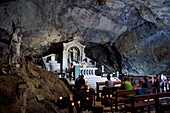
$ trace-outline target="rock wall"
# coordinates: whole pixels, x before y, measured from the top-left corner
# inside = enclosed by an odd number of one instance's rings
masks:
[[[0,113],[69,113],[68,106],[65,107],[61,109],[57,104],[56,100],[59,100],[60,97],[67,98],[72,94],[66,85],[62,80],[60,80],[56,74],[40,68],[34,65],[29,64],[29,65],[20,64],[20,68],[13,67],[8,65],[6,62],[2,62],[0,60],[0,109]]]
[[[69,39],[70,37],[79,36],[88,46],[87,51],[90,52],[94,46],[89,46],[94,43],[101,47],[104,47],[109,52],[104,55],[99,57],[97,53],[101,53],[100,49],[92,52],[92,54],[88,54],[91,58],[96,60],[107,67],[107,70],[114,71],[120,70],[121,65],[123,70],[123,72],[137,75],[161,73],[169,73],[169,66],[170,62],[169,51],[170,33],[169,29],[170,21],[170,0],[152,0],[148,1],[140,0],[109,0],[105,1],[99,0],[51,0],[9,0],[0,3],[0,31],[1,53],[2,58],[6,59],[7,58],[2,56],[7,53],[7,45],[10,35],[13,31],[13,27],[12,23],[15,23],[15,27],[19,27],[22,29],[23,39],[22,49],[23,55],[42,55],[42,52],[47,51],[51,42],[57,42]],[[121,56],[121,60],[116,57]],[[107,58],[107,62],[103,61]],[[109,45],[111,46],[104,46]]]

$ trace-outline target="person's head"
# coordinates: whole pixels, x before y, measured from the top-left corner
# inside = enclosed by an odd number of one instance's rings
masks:
[[[123,79],[124,81],[128,81],[128,77],[126,76],[124,76]]]
[[[159,78],[159,74],[156,74],[156,77]]]
[[[130,79],[131,83],[134,83],[135,81],[134,77],[131,77]]]
[[[110,80],[110,74],[108,74],[107,77],[108,80]]]
[[[144,76],[144,81],[147,82],[148,82],[148,77],[146,76]]]
[[[84,76],[85,75],[80,75],[80,79],[81,77],[83,80]]]

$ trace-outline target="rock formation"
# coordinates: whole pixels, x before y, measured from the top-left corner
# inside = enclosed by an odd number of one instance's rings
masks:
[[[12,67],[10,67],[5,63],[0,62],[0,109],[0,113],[56,113],[57,110],[57,113],[68,113],[68,107],[64,109],[60,109],[59,107],[55,105],[55,100],[59,100],[60,96],[65,97],[69,97],[71,93],[65,84],[58,78],[56,74],[47,71],[43,69],[41,69],[33,65],[25,65],[21,64],[20,68]]]
[[[123,72],[136,75],[151,74],[162,73],[169,74],[170,54],[169,50],[170,46],[170,32],[169,28],[170,22],[170,8],[169,10],[170,0],[152,0],[148,1],[142,0],[103,0],[104,4],[101,0],[45,0],[6,0],[8,1],[3,0],[0,4],[0,38],[1,58],[6,59],[7,47],[8,42],[13,31],[12,23],[14,22],[16,27],[22,27],[23,41],[22,48],[24,58],[25,55],[36,56],[42,56],[42,53],[48,50],[51,42],[57,42],[69,39],[70,37],[79,36],[84,43],[89,45],[86,50],[92,54],[88,54],[88,56],[96,60],[102,64],[110,71],[114,71],[122,69]],[[97,46],[95,47],[104,48],[95,50],[89,48],[94,47],[94,42]],[[99,50],[106,50],[102,56],[97,57],[99,53],[103,52]]]

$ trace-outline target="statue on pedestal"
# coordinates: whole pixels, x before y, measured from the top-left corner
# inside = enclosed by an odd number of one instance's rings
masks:
[[[20,48],[22,40],[22,38],[21,40],[22,34],[19,36],[18,34],[20,30],[21,29],[16,28],[13,34],[12,35],[9,47],[9,53],[10,51],[9,58],[9,64],[17,64],[19,59],[20,59]]]

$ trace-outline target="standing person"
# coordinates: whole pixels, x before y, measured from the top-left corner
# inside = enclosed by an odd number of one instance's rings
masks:
[[[105,86],[111,87],[115,85],[114,84],[112,80],[109,78],[111,77],[109,73],[107,76],[107,81],[105,81]]]
[[[10,41],[10,46],[9,50],[10,50],[9,60],[9,64],[16,63],[17,63],[20,57],[20,48],[22,40],[21,39],[22,35],[18,36],[18,34],[20,30],[17,28],[12,35],[11,42]]]
[[[157,90],[157,93],[160,93],[160,84],[161,80],[158,74],[156,74],[155,81],[154,82],[154,86]]]

